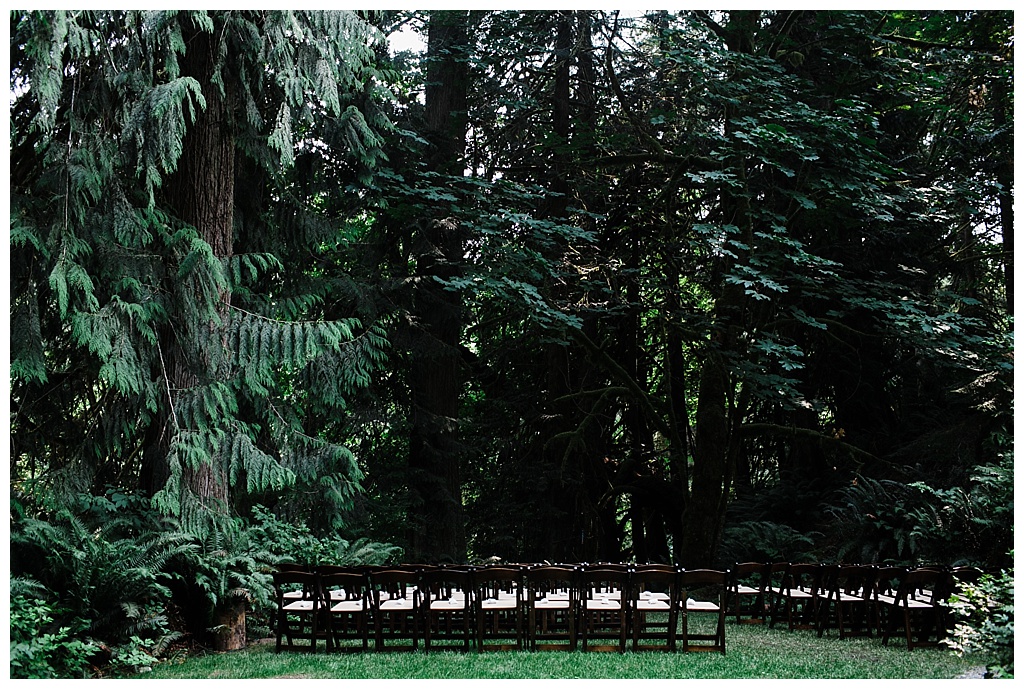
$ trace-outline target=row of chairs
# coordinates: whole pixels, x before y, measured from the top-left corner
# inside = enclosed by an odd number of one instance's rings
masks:
[[[276,647],[314,651],[322,638],[327,650],[368,650],[371,635],[375,650],[416,650],[422,640],[422,649],[495,650],[500,649],[625,651],[630,639],[633,650],[726,651],[725,616],[730,572],[715,570],[685,570],[665,565],[629,565],[604,563],[561,565],[495,565],[475,568],[450,566],[334,567],[283,566],[273,575],[277,598]]]
[[[762,563],[737,563],[733,568],[729,588],[729,612],[740,623],[768,623],[771,627],[784,620],[789,629],[812,629],[821,637],[831,629],[837,630],[839,638],[880,635],[885,646],[894,635],[902,632],[909,650],[925,646],[937,646],[953,622],[949,608],[942,605],[958,588],[961,583],[978,581],[983,571],[973,567],[950,568],[939,566],[909,568],[876,565],[801,563],[796,564],[784,562]]]

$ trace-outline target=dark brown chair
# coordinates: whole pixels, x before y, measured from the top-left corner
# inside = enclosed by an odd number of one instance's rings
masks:
[[[421,634],[419,597],[420,593],[418,588],[419,574],[411,569],[386,569],[370,572],[369,577],[372,616],[374,621],[375,651],[404,651],[417,649]],[[407,642],[389,645],[388,641]]]
[[[878,565],[872,598],[873,603],[874,626],[880,635],[888,624],[887,614],[895,600],[899,585],[907,571],[907,567],[887,565]]]
[[[770,568],[770,563],[748,562],[735,564],[731,570],[731,577],[729,587],[729,614],[734,615],[738,624],[763,624],[766,619],[766,590]]]
[[[582,651],[596,650],[625,652],[630,613],[629,608],[629,588],[630,574],[627,568],[604,568],[599,566],[592,568],[585,568],[578,574],[579,626],[579,638]],[[593,640],[617,641],[615,644],[591,644]]]
[[[371,608],[369,582],[364,574],[348,571],[319,573],[321,591],[324,598],[324,606],[326,614],[327,650],[345,651],[368,650],[369,630],[371,623]],[[354,640],[361,642],[360,646],[346,645],[341,642]]]
[[[673,566],[664,566],[656,568],[640,568],[631,575],[629,607],[632,611],[632,650],[660,650],[674,652],[676,648],[679,608],[679,601],[677,584],[678,573]]]
[[[682,650],[686,652],[701,651],[718,651],[724,655],[726,651],[725,618],[729,573],[725,571],[702,569],[681,571],[678,581],[679,607],[682,619],[681,626]],[[713,632],[707,627],[713,627]]]
[[[940,609],[937,592],[941,592],[945,573],[937,569],[925,568],[918,568],[906,572],[901,581],[894,600],[882,606],[887,608],[887,622],[883,638],[883,645],[888,645],[889,638],[902,628],[909,650],[920,647],[934,647],[939,645],[939,639],[943,636],[940,623]]]
[[[527,627],[527,637],[530,650],[576,650],[577,642],[576,622],[578,605],[577,571],[567,566],[540,566],[531,568],[525,572]]]
[[[437,641],[448,642],[439,646],[443,649],[469,651],[475,630],[474,600],[472,579],[469,570],[445,567],[425,571],[420,574],[420,584],[419,599],[423,629],[424,651],[428,652],[434,647],[438,647]]]
[[[818,600],[819,577],[821,565],[814,563],[799,563],[788,565],[781,585],[776,593],[772,608],[770,627],[774,627],[778,620],[784,618],[790,631],[798,628],[807,629],[813,628],[816,614],[816,604]]]
[[[319,621],[323,607],[317,574],[309,572],[276,572],[272,574],[276,601],[275,650],[279,653],[284,646],[289,650],[300,650],[315,652],[319,630]],[[309,645],[295,644],[296,640],[307,640]]]
[[[838,567],[830,581],[825,586],[826,598],[819,604],[818,615],[818,636],[822,637],[827,630],[834,625],[838,630],[840,639],[852,636],[871,636],[874,625],[874,599],[875,581],[878,574],[876,567],[869,565],[843,565]]]
[[[479,569],[472,573],[476,619],[477,651],[514,648],[521,651],[524,646],[524,600],[523,573],[519,567],[492,566]],[[514,639],[514,644],[506,643],[510,639]]]

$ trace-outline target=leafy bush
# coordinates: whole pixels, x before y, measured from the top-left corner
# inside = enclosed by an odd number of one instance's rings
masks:
[[[166,602],[171,596],[164,582],[164,568],[169,559],[194,547],[189,536],[175,532],[147,533],[135,536],[123,535],[124,522],[117,519],[91,529],[77,516],[65,510],[49,521],[31,518],[23,520],[12,533],[12,563],[22,567],[34,564],[36,569],[25,572],[45,585],[48,590],[59,593],[59,604],[75,617],[89,621],[88,631],[96,637],[118,643],[145,631],[161,632],[167,620],[158,615],[145,614],[153,602]]]
[[[1014,608],[1014,589],[1013,570],[1002,570],[999,576],[985,575],[975,584],[963,584],[960,594],[954,594],[949,603],[957,619],[952,635],[944,641],[957,655],[978,654],[986,656],[988,673],[992,677],[1013,678]]]
[[[89,659],[100,649],[96,643],[79,637],[87,623],[78,619],[71,626],[59,626],[55,624],[55,616],[59,616],[52,605],[42,598],[27,592],[17,592],[12,589],[10,623],[11,636],[10,645],[11,679],[66,678],[80,678],[88,675]]]
[[[276,557],[276,562],[295,562],[310,565],[378,565],[396,561],[402,556],[402,549],[395,545],[373,541],[365,538],[349,541],[333,535],[327,536],[315,536],[306,525],[285,522],[263,507],[255,506],[253,510],[253,523],[248,534],[252,541]]]
[[[1000,456],[1000,463],[976,467],[967,489],[956,487],[939,489],[920,482],[907,485],[896,481],[876,480],[866,476],[857,476],[850,485],[838,492],[828,511],[834,518],[831,541],[836,543],[836,559],[851,559],[866,562],[893,562],[907,564],[925,561],[951,564],[986,563],[1001,563],[1012,537],[1013,472],[1011,452]]]
[[[125,669],[117,664],[126,647],[138,639],[157,651],[181,635],[170,630],[166,610],[171,597],[167,568],[172,559],[195,548],[194,540],[157,515],[144,498],[111,489],[103,496],[83,495],[64,496],[56,508],[16,491],[12,503],[11,554],[12,583],[19,580],[18,595],[32,600],[33,618],[20,620],[27,630],[33,624],[46,624],[46,631],[26,639],[17,648],[20,671],[41,674],[48,663],[59,676],[81,676],[80,653],[86,653],[98,671]],[[48,621],[40,621],[44,605]],[[12,604],[16,594],[12,585]],[[12,622],[12,654],[14,649]]]

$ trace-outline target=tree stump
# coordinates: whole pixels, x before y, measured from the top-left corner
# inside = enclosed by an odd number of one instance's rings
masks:
[[[246,601],[244,597],[233,596],[222,602],[215,611],[215,625],[213,629],[213,646],[215,651],[233,651],[242,649],[246,647],[246,628],[245,624],[246,606]]]

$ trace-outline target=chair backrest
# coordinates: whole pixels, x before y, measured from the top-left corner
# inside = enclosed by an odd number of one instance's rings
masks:
[[[282,601],[286,592],[302,590],[302,599],[313,600],[319,600],[321,596],[319,578],[315,573],[309,572],[274,572],[272,576],[277,600]]]
[[[669,569],[642,569],[632,573],[630,580],[630,598],[634,601],[638,600],[643,593],[663,593],[669,595],[673,607],[677,601],[678,581],[678,572],[673,568]]]
[[[634,566],[627,563],[607,562],[598,562],[594,563],[581,563],[579,568],[583,571],[592,570],[612,570],[624,572],[628,572],[632,570]]]
[[[307,566],[307,565],[295,563],[279,563],[274,566],[276,571],[281,572],[307,572],[314,571]]]
[[[679,568],[676,566],[671,564],[657,563],[647,563],[643,564],[637,564],[632,567],[632,572],[657,571],[667,572],[674,574],[678,572]]]
[[[949,571],[945,585],[945,590],[942,592],[943,600],[948,600],[950,596],[960,593],[962,584],[973,584],[977,583],[984,573],[980,568],[971,566],[959,566],[953,568]]]
[[[319,573],[320,589],[325,599],[342,600],[361,600],[369,602],[369,583],[366,575],[351,571],[347,572],[337,571],[335,572]]]
[[[807,592],[812,592],[817,588],[821,565],[817,563],[796,563],[788,565],[786,569],[783,581],[783,590],[789,591],[798,589]]]
[[[527,597],[531,602],[548,594],[557,592],[569,594],[571,599],[575,599],[577,584],[577,570],[566,566],[547,565],[530,568],[525,573],[525,583],[527,587]]]
[[[523,572],[517,567],[490,566],[472,571],[471,578],[476,595],[482,600],[489,598],[497,598],[500,593],[516,595],[521,601],[522,591]]]
[[[379,605],[381,593],[386,593],[388,598],[406,598],[411,592],[414,600],[419,601],[418,586],[420,576],[418,572],[408,569],[386,569],[370,572],[368,576],[374,604]]]
[[[915,568],[906,572],[901,581],[896,595],[897,601],[904,601],[909,597],[933,603],[937,602],[942,592],[942,584],[946,574],[939,569],[927,568]]]
[[[898,591],[899,585],[907,571],[907,567],[886,565],[888,566],[879,566],[876,573],[876,578],[874,587],[876,595],[894,595]]]
[[[471,572],[466,569],[444,567],[421,572],[419,581],[421,602],[425,604],[435,600],[458,598],[468,606],[472,602],[473,581]]]
[[[617,592],[622,596],[626,596],[629,588],[630,574],[628,570],[620,568],[584,568],[577,576],[580,599],[591,599],[601,595]]]
[[[770,568],[770,563],[754,562],[745,562],[741,563],[736,563],[731,569],[730,586],[734,588],[742,583],[753,588],[763,589],[767,584]]]
[[[877,568],[871,565],[840,565],[835,574],[832,592],[835,598],[841,592],[849,595],[858,596],[865,599],[869,598],[873,593],[878,572]]]
[[[705,569],[684,569],[679,573],[678,580],[679,597],[692,596],[693,592],[700,590],[704,590],[719,598],[723,602],[730,575],[729,571]]]

